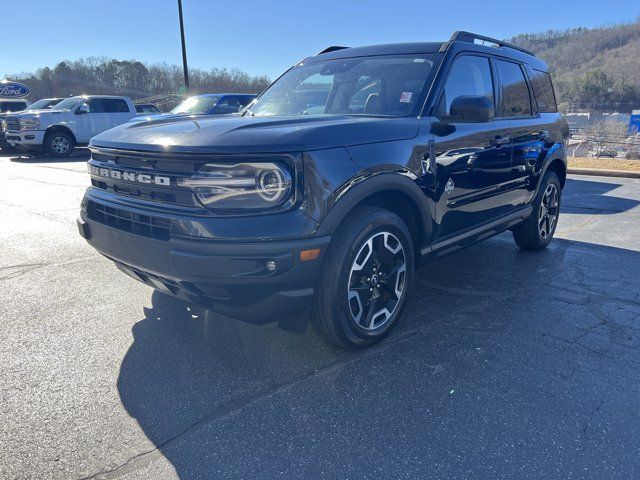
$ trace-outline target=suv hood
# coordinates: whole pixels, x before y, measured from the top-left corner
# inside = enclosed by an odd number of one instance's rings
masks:
[[[142,113],[130,119],[128,123],[144,121],[150,122],[148,121],[153,121],[161,119],[178,118],[186,115],[182,114],[174,114],[166,112],[168,113],[146,114]]]
[[[237,116],[213,117],[186,117],[126,123],[98,135],[91,140],[91,146],[155,152],[200,153],[269,153],[305,151],[413,138],[417,135],[419,122],[416,118],[390,118],[322,115],[318,116],[273,117],[241,117]]]

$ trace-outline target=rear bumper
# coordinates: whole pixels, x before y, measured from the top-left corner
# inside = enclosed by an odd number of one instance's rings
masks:
[[[253,323],[266,323],[299,313],[311,305],[322,262],[322,258],[330,240],[329,236],[286,241],[242,242],[228,242],[174,238],[160,240],[124,231],[89,218],[86,211],[82,211],[78,220],[79,233],[98,251],[115,262],[119,269],[136,279],[165,293],[229,316]],[[320,248],[320,258],[306,262],[300,261],[300,251]],[[267,269],[266,263],[274,260],[277,268],[272,272]]]

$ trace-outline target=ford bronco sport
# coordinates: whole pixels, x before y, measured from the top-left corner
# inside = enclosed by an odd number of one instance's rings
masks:
[[[448,42],[386,45],[353,48],[331,47],[294,65],[236,117],[195,116],[122,125],[92,138],[89,166],[92,184],[83,198],[78,226],[82,236],[128,275],[166,293],[228,315],[253,322],[268,322],[306,311],[322,334],[333,343],[349,347],[365,347],[383,338],[399,320],[415,266],[423,259],[440,256],[509,229],[519,247],[540,251],[551,241],[557,224],[565,180],[567,124],[557,112],[554,93],[546,65],[529,52],[505,42],[465,32],[456,32]]]

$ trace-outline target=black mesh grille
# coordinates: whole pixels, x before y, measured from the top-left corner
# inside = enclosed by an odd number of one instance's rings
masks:
[[[87,213],[90,219],[109,226],[131,233],[159,240],[167,241],[170,237],[171,227],[171,220],[163,218],[140,214],[126,210],[103,205],[95,202],[90,202],[87,206]]]

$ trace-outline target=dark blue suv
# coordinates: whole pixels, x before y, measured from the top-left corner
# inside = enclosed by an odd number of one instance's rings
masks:
[[[120,126],[92,138],[89,168],[92,184],[83,199],[78,223],[81,236],[130,276],[166,293],[250,322],[277,321],[298,313],[298,322],[310,318],[331,343],[349,347],[365,347],[383,338],[398,321],[415,268],[421,260],[440,256],[509,229],[518,245],[527,250],[542,250],[552,239],[558,220],[566,171],[567,124],[557,112],[553,87],[545,64],[529,52],[505,42],[465,32],[456,32],[448,42],[329,48],[294,65],[238,116],[149,120]]]

